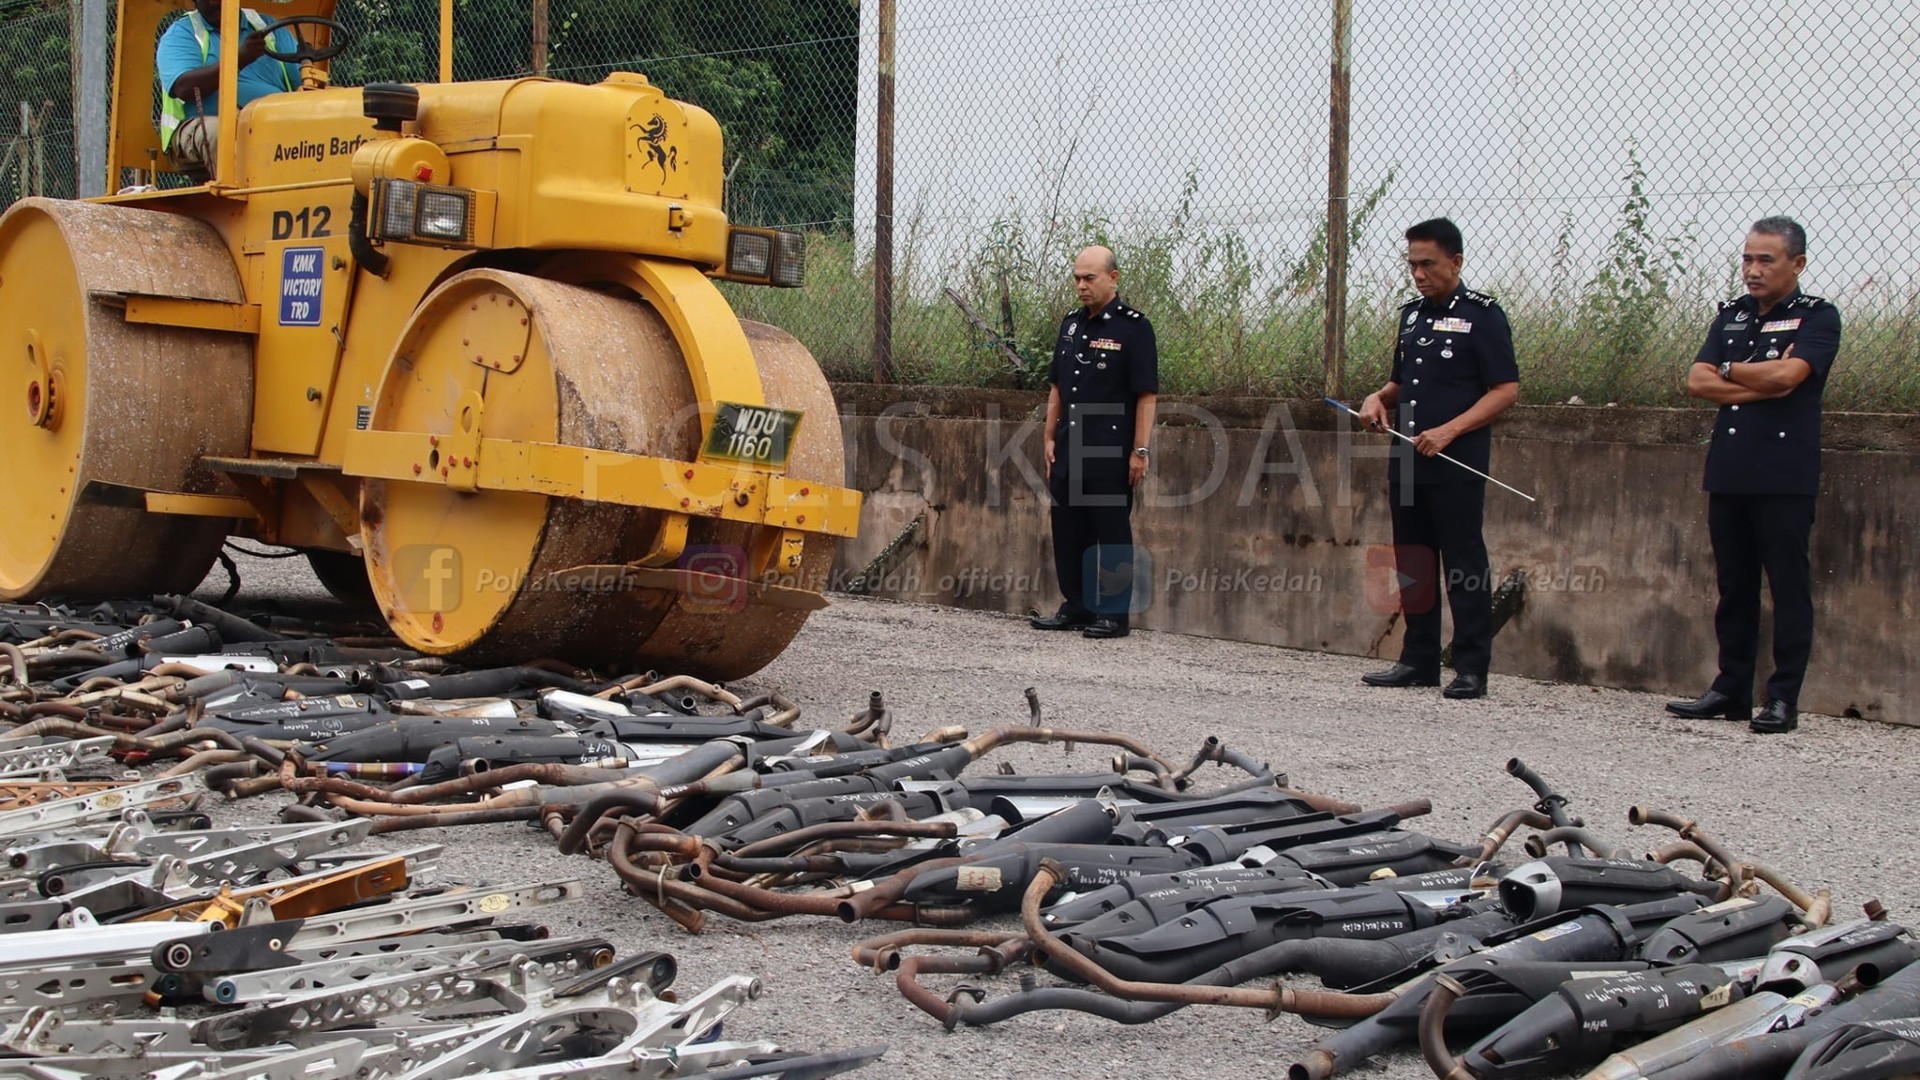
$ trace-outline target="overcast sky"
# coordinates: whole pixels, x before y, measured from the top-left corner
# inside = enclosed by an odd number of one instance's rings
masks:
[[[1637,143],[1655,201],[1652,229],[1663,236],[1691,229],[1705,258],[1725,258],[1754,217],[1782,211],[1799,217],[1811,232],[1808,289],[1849,301],[1912,302],[1920,227],[1915,185],[1920,145],[1920,6],[1906,0],[1837,2],[1617,0],[1545,2],[1354,0],[1352,186],[1356,198],[1393,168],[1397,175],[1358,270],[1391,276],[1400,226],[1446,212],[1467,230],[1471,279],[1542,289],[1564,215],[1571,214],[1578,276],[1589,277],[1619,219],[1629,140]],[[902,223],[921,213],[935,244],[968,249],[996,215],[1098,207],[1119,220],[1164,220],[1190,171],[1198,174],[1197,206],[1214,219],[1237,224],[1280,264],[1298,253],[1324,211],[1330,3],[1226,4],[1187,0],[950,0],[938,5],[898,0],[895,216]],[[864,2],[857,218],[871,226],[877,4]]]

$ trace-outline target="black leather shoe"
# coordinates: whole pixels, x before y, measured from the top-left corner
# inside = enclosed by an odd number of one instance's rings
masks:
[[[1363,684],[1375,687],[1398,688],[1439,686],[1438,671],[1429,673],[1408,665],[1397,662],[1383,671],[1362,675]]]
[[[1749,721],[1751,714],[1751,706],[1726,694],[1710,689],[1694,701],[1668,702],[1665,707],[1670,714],[1689,719],[1707,719],[1720,717],[1737,722]]]
[[[1482,674],[1458,673],[1443,691],[1443,696],[1448,699],[1462,700],[1483,698],[1487,692],[1487,677]]]
[[[1033,616],[1029,621],[1032,628],[1042,630],[1083,630],[1093,624],[1094,620],[1090,615],[1075,615],[1063,609],[1050,616]]]
[[[1752,719],[1749,724],[1750,731],[1759,734],[1779,734],[1794,731],[1797,727],[1797,708],[1780,701],[1768,701]]]
[[[1100,618],[1095,620],[1083,630],[1083,636],[1090,638],[1105,639],[1127,637],[1131,631],[1127,622],[1110,618]]]

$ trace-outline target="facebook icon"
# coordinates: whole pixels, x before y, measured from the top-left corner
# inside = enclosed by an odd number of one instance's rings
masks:
[[[392,581],[399,591],[395,599],[403,610],[415,613],[431,613],[444,612],[457,607],[461,601],[463,580],[461,554],[451,546],[418,544],[399,547],[394,552]]]

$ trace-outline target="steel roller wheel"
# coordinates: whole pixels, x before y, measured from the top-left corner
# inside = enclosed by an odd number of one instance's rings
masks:
[[[331,596],[345,604],[363,608],[373,605],[374,598],[364,559],[355,553],[316,549],[305,551],[305,557],[314,575]]]
[[[253,392],[251,342],[243,336],[127,323],[118,301],[128,293],[243,303],[240,278],[216,232],[199,220],[153,211],[29,197],[0,216],[0,463],[0,501],[7,518],[0,530],[0,599],[88,598],[189,590],[201,581],[217,556],[227,521],[146,514],[141,493],[147,490],[204,493],[219,491],[220,478],[196,465],[201,456],[246,454]]]
[[[714,592],[633,587],[614,576],[565,574],[578,567],[626,564],[643,557],[659,533],[661,512],[536,494],[492,491],[465,493],[438,484],[374,481],[363,485],[362,510],[369,574],[381,609],[397,633],[416,649],[478,661],[511,662],[549,654],[614,672],[659,668],[730,679],[757,670],[775,658],[804,624],[806,611],[774,605],[722,581]],[[667,326],[650,307],[629,295],[495,270],[471,270],[449,279],[422,303],[403,334],[372,419],[374,429],[451,435],[476,413],[461,403],[479,401],[477,428],[482,437],[563,444],[692,461],[700,435],[691,379]],[[788,475],[836,484],[842,478],[843,454],[832,395],[808,352],[784,332],[747,323],[748,337],[769,403],[807,411]],[[688,567],[739,571],[757,528],[701,518],[689,529]],[[819,592],[833,558],[833,539],[809,535],[801,568],[784,584]]]

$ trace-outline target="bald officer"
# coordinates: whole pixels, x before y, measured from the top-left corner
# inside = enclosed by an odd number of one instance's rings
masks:
[[[1082,250],[1072,268],[1079,306],[1062,318],[1052,362],[1044,439],[1056,575],[1065,601],[1054,615],[1033,618],[1030,625],[1040,630],[1078,630],[1091,639],[1128,636],[1134,559],[1130,518],[1134,492],[1147,473],[1158,388],[1156,343],[1149,319],[1118,298],[1119,271],[1113,251],[1099,245]]]

